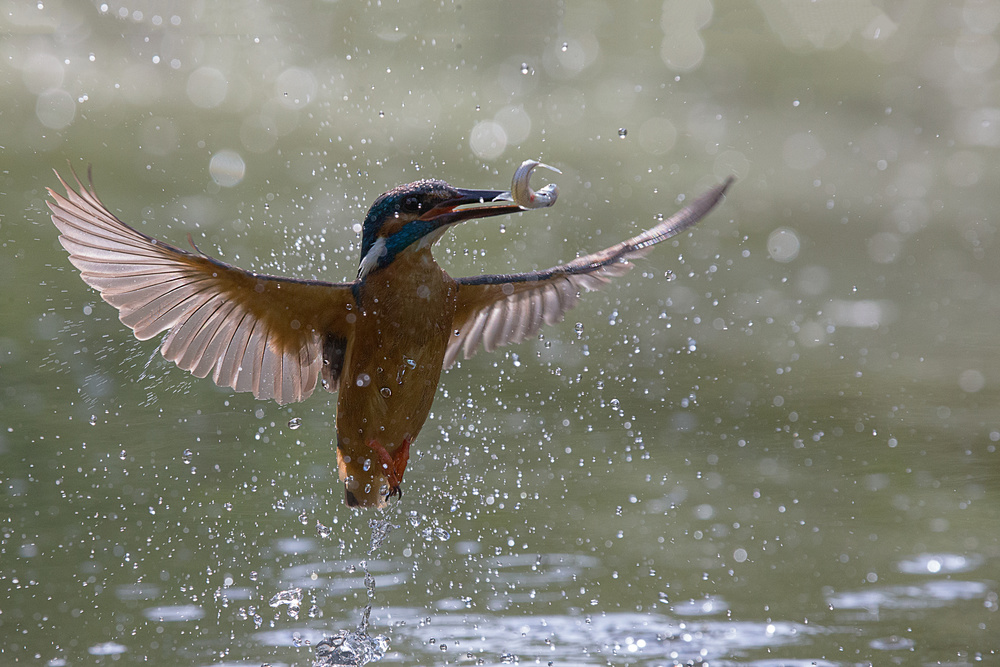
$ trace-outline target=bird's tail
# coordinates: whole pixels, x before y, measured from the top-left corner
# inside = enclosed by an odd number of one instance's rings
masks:
[[[377,462],[375,458],[352,459],[350,455],[345,454],[338,441],[337,455],[339,476],[344,485],[345,499],[345,504],[351,507],[368,508],[381,508],[387,506],[387,495],[389,488],[389,481],[386,475],[382,474],[384,469]]]

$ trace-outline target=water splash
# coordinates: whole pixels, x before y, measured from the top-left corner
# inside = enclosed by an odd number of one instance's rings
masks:
[[[427,527],[421,531],[421,535],[425,541],[430,542],[436,540],[444,542],[449,540],[451,536],[449,531],[439,526],[435,526],[431,527]]]
[[[379,519],[371,519],[368,524],[372,531],[370,546],[368,552],[369,556],[373,555],[379,550],[393,530],[399,527],[385,520]]]
[[[389,640],[383,635],[372,637],[362,632],[342,630],[331,637],[324,639],[316,644],[313,667],[359,667],[380,660],[388,650]]]
[[[390,534],[397,526],[383,519],[371,519],[368,524],[372,531],[370,545],[367,555],[374,556],[387,539]],[[359,632],[366,635],[369,625],[369,619],[375,596],[375,579],[368,569],[367,559],[360,561],[365,574],[364,578],[368,601],[363,611],[362,618],[359,628]]]
[[[273,609],[283,605],[287,605],[287,612],[290,617],[297,619],[300,611],[303,596],[301,588],[294,588],[278,592],[270,599],[269,604]]]
[[[369,636],[370,616],[375,597],[376,585],[375,579],[368,568],[368,562],[366,558],[360,563],[365,575],[364,580],[368,599],[357,630],[343,630],[316,643],[313,663],[313,667],[359,667],[379,660],[384,657],[389,647],[389,639],[384,635]],[[383,519],[371,519],[368,524],[371,529],[371,539],[367,557],[375,555],[388,538],[391,532],[399,527]]]

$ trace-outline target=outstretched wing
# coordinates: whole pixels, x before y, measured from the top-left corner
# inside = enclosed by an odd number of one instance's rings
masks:
[[[696,223],[718,203],[734,179],[730,177],[722,184],[710,190],[668,219],[635,237],[611,247],[576,259],[566,264],[535,272],[503,275],[484,275],[458,279],[458,306],[454,322],[455,336],[450,340],[444,363],[446,368],[452,365],[461,351],[466,359],[474,355],[480,345],[488,352],[499,346],[516,343],[536,334],[543,324],[555,324],[562,321],[566,312],[575,305],[582,290],[596,290],[613,278],[624,274],[632,267],[631,260],[644,256],[652,246],[678,234]]]
[[[115,217],[99,200],[91,183],[87,189],[74,174],[79,193],[56,174],[66,191],[65,197],[49,189],[52,220],[61,233],[59,239],[85,282],[99,291],[103,299],[120,311],[120,319],[143,341],[169,329],[160,349],[164,357],[201,378],[210,374],[216,383],[240,391],[252,391],[256,398],[276,400],[280,404],[303,400],[313,392],[322,369],[325,387],[336,392],[346,342],[353,332],[354,305],[350,285],[296,280],[253,274],[198,253],[187,252],[139,232]]]

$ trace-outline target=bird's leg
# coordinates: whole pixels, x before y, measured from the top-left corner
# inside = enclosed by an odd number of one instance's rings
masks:
[[[407,436],[402,441],[399,447],[394,454],[390,454],[377,440],[371,440],[367,445],[373,450],[386,473],[390,489],[387,498],[395,496],[402,497],[402,492],[400,487],[404,471],[408,462],[411,438]]]
[[[404,472],[408,462],[409,456],[410,444],[411,440],[409,436],[403,438],[399,447],[393,455],[393,465],[389,475],[390,489],[389,497],[394,495],[400,498],[402,497],[401,484]]]

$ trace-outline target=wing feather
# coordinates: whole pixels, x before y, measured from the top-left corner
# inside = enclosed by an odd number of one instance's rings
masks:
[[[494,350],[501,338],[501,333],[505,320],[508,302],[505,300],[500,301],[488,312],[483,331],[483,347],[488,353]]]
[[[563,312],[559,297],[559,292],[553,283],[563,278],[557,277],[549,284],[544,285],[542,294],[543,300],[543,318],[546,324],[553,325],[561,322]]]
[[[481,341],[485,325],[490,313],[490,309],[483,309],[477,315],[471,327],[469,328],[466,343],[466,354],[472,354]]]
[[[532,306],[532,314],[531,323],[528,329],[528,335],[533,335],[539,331],[544,323],[544,312],[543,295],[538,291],[530,291],[525,294],[531,300]]]
[[[445,359],[445,367],[451,366],[461,352],[467,360],[481,347],[489,352],[498,346],[516,343],[536,334],[543,324],[552,325],[562,322],[566,312],[575,306],[581,292],[597,290],[614,278],[624,275],[632,266],[632,260],[645,256],[653,246],[684,231],[699,221],[719,203],[734,179],[730,177],[666,220],[636,236],[619,244],[543,271],[502,275],[485,275],[458,279],[458,306],[454,322],[455,336],[450,340]]]
[[[148,236],[119,220],[101,203],[92,185],[85,187],[73,173],[77,188],[71,187],[57,174],[66,195],[50,190],[52,219],[60,233],[59,239],[84,281],[99,291],[103,299],[119,310],[120,319],[142,341],[168,330],[160,349],[164,357],[201,378],[211,374],[218,385],[251,392],[259,399],[274,399],[282,404],[306,399],[316,386],[323,360],[321,339],[329,333],[346,340],[353,336],[351,311],[355,308],[350,284],[300,280],[254,274],[198,253],[188,252]]]
[[[202,329],[196,332],[190,348],[184,352],[180,367],[188,370],[197,377],[206,377],[219,361],[207,351],[221,327],[225,326],[229,316],[236,308],[236,304],[230,301],[221,300]]]
[[[243,368],[240,379],[249,375],[245,390],[255,394],[260,394],[263,379],[261,374],[267,334],[266,326],[262,321],[257,320],[250,336],[242,364]]]
[[[228,331],[219,337],[219,343],[222,348],[220,353],[221,359],[213,376],[213,380],[220,386],[227,386],[237,390],[240,364],[244,355],[253,325],[253,319],[247,312],[240,313],[239,323],[232,331],[231,336]]]

